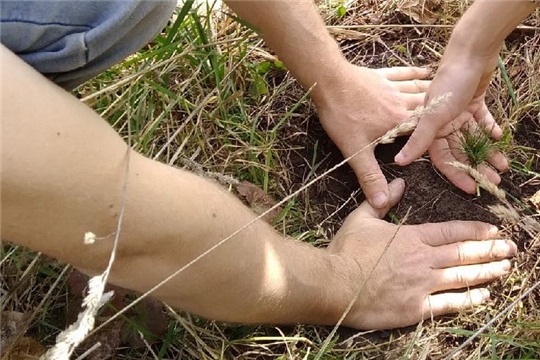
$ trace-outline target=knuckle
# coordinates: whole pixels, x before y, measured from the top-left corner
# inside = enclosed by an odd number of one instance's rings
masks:
[[[444,239],[449,240],[453,239],[455,236],[455,228],[457,224],[456,224],[452,222],[445,224],[441,227],[440,232],[441,230],[441,235]]]
[[[490,262],[499,260],[505,258],[508,254],[507,250],[501,246],[499,241],[492,241],[492,242],[487,252],[487,258],[488,258]]]
[[[430,224],[420,224],[422,225],[417,225],[419,230],[418,232],[412,235],[417,238],[418,238],[421,243],[425,245],[431,246],[431,241],[433,238],[432,234],[433,234]]]
[[[468,280],[465,275],[461,272],[457,272],[455,275],[455,279],[454,280],[456,283],[457,284],[464,287],[464,286],[468,286]]]
[[[441,309],[442,314],[449,314],[457,311],[456,306],[454,303],[448,300],[449,301],[446,301],[442,304]]]
[[[492,226],[481,222],[474,222],[472,225],[473,229],[474,239],[478,239],[478,240],[487,238],[487,234],[489,230]]]
[[[460,243],[455,245],[456,255],[457,259],[460,264],[462,264],[466,262],[468,257],[467,256],[466,252],[462,243]]]
[[[429,269],[431,273],[436,266],[436,249],[432,247],[426,246],[421,249],[421,251],[416,252],[417,259],[418,263]]]
[[[373,185],[378,183],[384,179],[383,175],[379,173],[366,173],[360,175],[359,180],[363,185],[368,186],[373,186]]]

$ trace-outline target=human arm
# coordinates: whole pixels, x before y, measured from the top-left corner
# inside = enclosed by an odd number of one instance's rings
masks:
[[[498,54],[503,41],[514,28],[535,9],[535,4],[526,0],[510,0],[506,1],[488,0],[480,0],[474,2],[461,19],[454,30],[447,46],[440,66],[427,94],[426,103],[444,93],[453,93],[445,105],[422,117],[408,142],[396,157],[396,162],[402,165],[408,164],[420,156],[430,147],[430,153],[435,152],[437,157],[434,161],[442,163],[458,155],[455,151],[451,152],[441,139],[454,131],[461,129],[463,123],[473,120],[486,129],[495,138],[500,137],[502,132],[487,109],[484,100],[486,91],[497,63]],[[492,165],[501,170],[507,167],[507,161],[499,157],[492,160]],[[466,185],[464,179],[463,186],[474,191],[474,185],[471,179]],[[451,172],[456,171],[447,166],[446,171]]]
[[[120,212],[127,145],[106,122],[68,93],[52,84],[3,47],[2,51],[2,176],[1,180],[2,238],[65,261],[87,273],[94,274],[103,271],[108,261]],[[300,243],[283,239],[267,224],[259,220],[158,290],[155,296],[183,309],[211,318],[241,322],[310,322],[328,323],[337,316],[334,303],[336,299],[327,292],[341,292],[332,286],[331,275],[339,272],[333,258],[322,250]],[[172,168],[131,151],[125,210],[117,257],[110,279],[112,283],[137,291],[144,292],[212,246],[255,218],[253,213],[220,187],[188,172]],[[92,245],[83,244],[84,233],[94,232],[99,239]],[[318,311],[307,306],[304,294],[309,294]]]
[[[388,209],[376,210],[365,203],[350,217],[327,249],[319,249],[280,236],[268,225],[258,220],[167,283],[153,294],[172,305],[205,317],[224,321],[250,323],[297,323],[334,324],[368,275],[377,258],[383,253],[386,242],[396,235],[383,260],[371,277],[345,324],[359,328],[387,328],[408,325],[428,317],[430,309],[436,315],[457,311],[482,302],[487,294],[477,290],[456,295],[436,296],[432,309],[426,307],[430,294],[489,281],[507,273],[508,260],[497,261],[515,254],[515,244],[504,240],[468,241],[463,240],[491,238],[496,235],[486,223],[450,223],[403,227],[403,232],[396,232],[398,226],[379,220]],[[68,262],[89,274],[101,272],[107,264],[120,211],[127,146],[107,123],[79,101],[41,76],[6,49],[1,47],[2,105],[1,234],[2,238]],[[237,230],[255,219],[255,215],[232,196],[211,182],[151,160],[131,151],[125,208],[117,257],[109,280],[116,285],[144,292]],[[398,181],[390,185],[390,205],[396,204],[405,185]],[[83,245],[83,236],[88,230],[100,237],[93,245]]]
[[[345,157],[349,157],[361,150],[366,149],[349,161],[368,200],[376,207],[384,207],[388,197],[388,189],[386,180],[374,155],[374,147],[368,145],[373,141],[410,116],[415,108],[423,103],[425,92],[429,82],[421,80],[430,75],[430,70],[416,67],[407,67],[375,70],[353,65],[344,58],[337,43],[328,32],[313,0],[286,1],[253,1],[231,0],[226,2],[238,15],[255,27],[267,43],[277,54],[300,84],[307,90],[311,89],[310,95],[316,104],[321,123],[330,137],[339,148]]]

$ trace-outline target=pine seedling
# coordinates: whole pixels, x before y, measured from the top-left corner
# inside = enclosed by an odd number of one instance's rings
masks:
[[[490,155],[501,149],[500,144],[492,141],[489,131],[485,129],[473,127],[469,125],[462,131],[458,135],[461,148],[469,163],[474,168],[476,168],[487,161]]]

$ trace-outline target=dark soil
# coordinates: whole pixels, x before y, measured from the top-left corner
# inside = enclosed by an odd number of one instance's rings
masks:
[[[394,156],[405,143],[407,138],[400,138],[395,144],[380,146],[376,149],[376,155],[388,180],[400,177],[406,181],[406,190],[401,201],[391,212],[393,221],[405,219],[406,224],[460,220],[473,220],[502,225],[498,219],[487,210],[487,206],[497,201],[489,194],[481,190],[481,196],[469,195],[452,185],[431,163],[427,157],[405,167],[399,167],[393,163]],[[380,30],[375,40],[357,41],[337,37],[348,61],[356,64],[373,68],[410,65],[436,67],[440,59],[436,52],[443,52],[443,45],[450,34],[450,29],[420,29],[404,27]],[[319,123],[314,109],[306,101],[297,112],[300,116],[291,118],[288,124],[282,130],[280,148],[286,149],[282,156],[287,171],[283,195],[288,195],[309,181],[330,169],[343,160],[339,150],[328,137]],[[305,209],[305,230],[323,228],[330,239],[335,234],[344,219],[365,199],[351,167],[343,165],[301,193],[299,200]],[[520,118],[517,127],[513,132],[513,146],[509,156],[517,169],[528,163],[530,171],[540,173],[540,123],[539,106],[535,106]],[[391,354],[399,342],[388,341],[404,334],[411,336],[416,327],[389,331],[381,331],[359,336],[356,330],[342,328],[339,332],[341,341],[354,335],[357,348],[371,343],[384,350],[386,359],[399,358],[402,354]],[[512,197],[523,202],[540,188],[540,179],[533,180],[521,170],[510,170],[503,174],[500,186]],[[518,245],[521,252],[515,262],[520,271],[532,272],[539,250],[530,250],[531,236],[517,227],[509,227],[507,233]],[[506,88],[500,84],[493,89],[495,96],[487,99],[490,109],[497,109],[496,118],[503,119],[512,114],[512,105]],[[437,336],[442,353],[462,343],[467,337],[441,331]],[[506,298],[513,294],[510,288],[497,281],[489,287],[495,296],[493,309],[502,308]],[[507,46],[518,53],[534,34],[527,32],[515,31],[507,41]],[[508,61],[507,69],[518,91],[525,73],[522,60]],[[454,326],[463,329],[475,330],[479,325],[454,317],[446,317],[443,321],[456,321]],[[385,19],[386,23],[409,23],[411,19],[404,19],[395,14],[396,18]],[[299,100],[303,93],[299,88],[290,90],[288,96]],[[540,301],[535,297],[531,297],[530,302],[536,304]],[[406,49],[395,45],[405,43]],[[283,104],[290,103],[289,98],[283,100]]]
[[[444,176],[437,171],[428,159],[422,159],[406,167],[400,167],[394,164],[392,159],[405,142],[407,138],[400,138],[395,144],[381,145],[376,150],[376,155],[388,180],[403,178],[408,186],[401,201],[392,211],[398,219],[403,219],[410,208],[406,223],[413,224],[454,220],[471,220],[484,221],[497,224],[497,219],[484,208],[495,201],[489,194],[482,193],[481,197],[466,194],[448,182]],[[316,186],[309,188],[303,197],[312,210],[312,225],[317,225],[338,209],[353,196],[354,201],[350,201],[332,217],[331,224],[338,225],[364,198],[352,169],[346,165],[337,169],[324,179]],[[341,162],[343,158],[339,150],[326,135],[316,119],[312,119],[301,124],[290,124],[296,132],[300,126],[304,129],[296,133],[305,134],[297,137],[290,143],[285,147],[294,148],[304,145],[305,151],[291,151],[289,155],[291,166],[289,176],[293,189],[301,186],[305,181],[306,175],[312,171],[305,159],[321,159],[313,175],[319,175]]]
[[[452,185],[431,163],[426,157],[406,167],[400,167],[392,163],[394,156],[405,143],[408,138],[404,137],[399,139],[393,144],[379,146],[376,150],[376,155],[388,180],[399,177],[405,180],[407,187],[402,199],[391,212],[401,221],[410,212],[404,223],[411,224],[457,220],[475,220],[501,225],[500,220],[487,210],[487,206],[498,201],[485,191],[481,191],[481,196],[469,195]],[[308,118],[296,117],[285,127],[281,145],[282,149],[296,149],[285,151],[289,171],[287,175],[289,193],[296,190],[308,181],[330,169],[343,160],[343,156],[321,127],[315,115],[313,111]],[[340,167],[303,192],[299,200],[304,203],[306,210],[306,227],[312,229],[321,227],[327,231],[327,236],[331,237],[339,228],[343,221],[364,199],[353,171],[347,164]],[[530,164],[530,171],[540,172],[540,160],[537,149],[540,149],[540,124],[537,117],[526,116],[521,119],[514,136],[514,145],[519,148],[532,148],[523,152],[528,156],[514,160],[522,164],[532,157]],[[411,336],[416,326],[392,331],[381,331],[359,336],[356,330],[344,328],[339,330],[340,339],[344,340],[354,335],[356,347],[365,344],[377,344],[384,347],[388,346],[386,353],[392,358],[392,349],[399,350],[399,342],[389,342],[389,337]],[[540,188],[540,181],[530,181],[531,177],[517,171],[511,170],[502,175],[501,187],[512,196],[523,201]],[[511,236],[522,252],[517,262],[523,268],[534,266],[534,259],[538,254],[538,249],[531,253],[529,246],[532,239],[526,232],[514,227]],[[449,350],[464,341],[466,337],[443,332],[438,335],[442,347]],[[491,284],[491,291],[501,295],[510,291],[499,283]],[[460,328],[477,329],[477,324],[468,324],[458,323]],[[451,322],[453,317],[445,318]],[[303,109],[306,114],[309,109]]]
[[[402,199],[392,212],[398,219],[403,219],[409,211],[406,223],[411,224],[457,220],[475,220],[501,225],[499,219],[489,212],[486,206],[498,202],[495,198],[482,190],[481,196],[469,195],[454,186],[425,158],[406,167],[400,167],[392,163],[395,155],[407,140],[404,136],[393,144],[379,146],[376,150],[376,155],[388,180],[399,177],[405,180],[407,187]],[[327,136],[314,115],[307,119],[297,118],[286,127],[285,141],[281,144],[284,149],[301,149],[287,151],[290,172],[287,176],[291,192],[297,189],[314,177],[323,173],[343,160],[340,151]],[[322,226],[330,237],[336,232],[347,215],[357,207],[364,198],[352,169],[348,165],[344,165],[322,179],[303,193],[300,199],[309,211],[306,215],[307,227],[312,229]],[[364,344],[376,344],[389,347],[385,351],[392,359],[393,349],[399,351],[399,342],[389,342],[390,337],[411,336],[417,327],[410,327],[391,331],[377,331],[359,337],[357,330],[341,328],[338,333],[342,341],[354,335],[355,347]],[[531,177],[511,170],[502,175],[503,180],[500,187],[519,199],[532,195],[540,186],[538,182],[526,182]],[[535,118],[523,118],[514,137],[515,144],[540,150],[540,125]],[[463,342],[466,337],[445,333],[439,334],[441,346],[449,350]],[[521,251],[526,250],[532,239],[527,233],[517,228],[512,228],[512,239],[517,242]],[[525,251],[517,262],[526,267],[534,263],[535,252]],[[540,161],[537,154],[529,152],[531,156],[536,156],[536,160],[532,162],[530,171],[540,172]],[[497,283],[490,286],[493,292],[503,294],[509,291]],[[477,324],[470,324],[471,331],[477,328]],[[459,323],[459,327],[467,328],[466,324]],[[306,159],[316,159],[313,163]]]

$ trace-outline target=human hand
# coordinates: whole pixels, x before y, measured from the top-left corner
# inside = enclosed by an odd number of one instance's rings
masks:
[[[367,146],[394,127],[411,116],[416,108],[423,103],[426,91],[430,82],[423,80],[432,72],[428,69],[413,67],[404,67],[384,68],[375,70],[347,64],[343,70],[344,78],[336,80],[333,85],[328,86],[324,85],[321,89],[324,95],[314,98],[322,125],[330,137],[339,148],[346,158],[365,148],[367,148],[349,161],[368,200],[374,207],[381,208],[387,204],[389,194],[387,182],[374,155],[374,146]]]
[[[472,178],[447,163],[457,160],[465,164],[469,162],[461,144],[460,131],[483,131],[494,139],[500,139],[502,131],[487,108],[485,101],[485,93],[491,79],[493,71],[497,62],[497,54],[486,56],[467,56],[461,53],[454,55],[458,50],[449,49],[427,93],[425,104],[428,108],[432,100],[446,93],[451,93],[450,97],[443,103],[422,115],[415,130],[406,144],[394,160],[400,165],[407,165],[419,157],[428,149],[433,164],[442,171],[454,185],[468,193],[474,193],[476,189],[476,184]],[[508,161],[502,153],[495,151],[487,159],[490,164],[499,171],[505,171],[508,166]],[[493,183],[498,184],[501,180],[498,174],[492,168],[485,164],[480,164],[477,169],[489,178]]]
[[[503,276],[509,272],[511,265],[507,258],[516,254],[518,247],[510,240],[479,240],[496,238],[498,229],[486,223],[457,221],[409,226],[405,225],[399,226],[380,220],[390,208],[398,202],[404,190],[404,182],[399,179],[389,183],[390,197],[389,205],[383,209],[376,209],[365,202],[349,216],[328,247],[328,251],[342,258],[347,281],[350,285],[349,292],[351,300],[359,292],[356,302],[344,321],[344,325],[360,329],[386,329],[407,326],[428,318],[469,309],[485,302],[489,297],[488,289],[480,288],[456,292],[451,290],[468,288]]]

